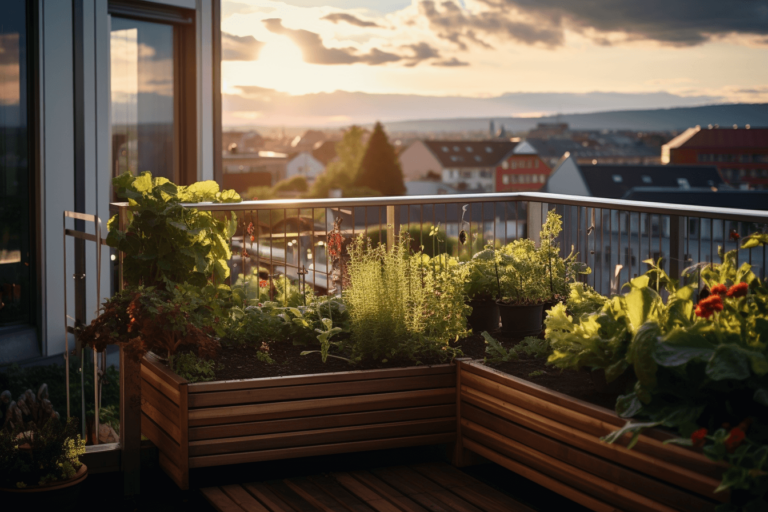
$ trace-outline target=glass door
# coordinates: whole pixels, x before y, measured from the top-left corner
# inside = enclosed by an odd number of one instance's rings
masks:
[[[31,308],[32,286],[32,261],[30,251],[30,203],[29,184],[30,174],[27,97],[27,41],[26,24],[27,14],[24,0],[5,0],[0,3],[0,332],[10,326],[32,322]]]

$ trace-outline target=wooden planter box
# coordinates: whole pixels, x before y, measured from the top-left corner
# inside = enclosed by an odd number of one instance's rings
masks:
[[[455,442],[457,427],[456,402],[456,366],[452,364],[425,367],[345,372],[300,376],[192,383],[176,375],[151,355],[146,355],[141,363],[141,432],[158,447],[160,465],[182,489],[187,489],[189,469],[194,468],[309,456]]]
[[[670,435],[660,430],[647,431],[631,451],[618,444],[609,445],[598,438],[625,424],[613,411],[587,403],[487,367],[478,362],[459,361],[458,384],[460,388],[459,412],[461,423],[461,436],[457,441],[458,447],[478,454],[593,510],[662,511],[684,510],[711,511],[719,503],[729,501],[729,492],[713,493],[719,483],[724,466],[714,463],[701,454],[679,446],[661,444]]]

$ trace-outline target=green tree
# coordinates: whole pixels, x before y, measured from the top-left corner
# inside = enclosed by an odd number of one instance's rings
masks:
[[[309,192],[308,197],[327,198],[330,189],[349,189],[353,184],[366,150],[363,140],[365,130],[357,126],[353,126],[346,130],[342,139],[335,146],[338,159],[328,164],[325,172],[318,177]]]
[[[367,187],[378,191],[384,196],[404,195],[406,190],[401,167],[393,146],[389,142],[386,134],[380,122],[377,122],[371,136],[354,183],[358,187]]]

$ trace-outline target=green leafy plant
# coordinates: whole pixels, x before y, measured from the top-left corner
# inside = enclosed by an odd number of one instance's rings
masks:
[[[501,291],[496,252],[492,247],[487,248],[475,254],[470,261],[461,263],[461,266],[466,267],[465,274],[464,287],[463,291],[468,300],[493,300],[500,297]]]
[[[528,336],[518,343],[515,348],[517,352],[523,354],[537,358],[546,358],[552,351],[550,344],[546,339],[542,339],[532,336]]]
[[[449,344],[466,334],[465,306],[462,291],[463,279],[457,280],[456,275],[462,277],[456,261],[447,257],[430,258],[423,253],[409,254],[410,240],[406,234],[401,234],[389,251],[384,245],[372,245],[368,239],[360,235],[350,243],[348,269],[349,285],[344,292],[344,299],[350,309],[351,335],[349,347],[353,359],[387,360],[396,357],[415,359],[426,353],[442,354],[448,357],[456,354]]]
[[[31,422],[16,428],[3,428],[0,432],[0,487],[14,488],[23,488],[73,478],[82,464],[79,459],[85,452],[85,441],[79,437],[77,421],[73,418],[66,422],[57,418],[52,418],[40,425]]]
[[[515,361],[519,359],[519,355],[514,348],[507,349],[497,340],[486,331],[480,333],[485,340],[486,345],[486,355],[484,359],[484,363],[491,363],[498,364],[506,362]]]
[[[496,263],[499,271],[502,302],[509,304],[516,304],[520,305],[541,303],[549,296],[548,292],[546,268],[541,261],[533,241],[529,239],[518,239],[500,249],[497,253]]]
[[[179,376],[186,379],[190,382],[202,382],[214,380],[217,365],[215,361],[202,359],[192,353],[183,353],[175,356],[172,365],[172,370]]]
[[[155,178],[147,171],[136,177],[127,172],[113,179],[113,186],[118,196],[129,201],[128,225],[124,229],[120,228],[118,215],[113,216],[108,223],[109,233],[107,239],[107,244],[124,252],[124,278],[128,286],[153,286],[163,288],[179,283],[188,283],[203,287],[210,278],[216,284],[223,284],[229,276],[228,260],[231,256],[228,241],[236,231],[237,222],[233,211],[227,219],[211,212],[184,208],[181,203],[200,202],[232,203],[241,201],[239,195],[233,191],[219,191],[218,183],[211,181],[201,182],[185,187],[176,185],[164,178]]]
[[[547,374],[547,372],[542,370],[537,370],[528,374],[529,379],[530,378],[534,378],[542,376]]]

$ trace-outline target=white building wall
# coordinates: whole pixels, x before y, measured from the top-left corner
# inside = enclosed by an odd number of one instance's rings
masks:
[[[295,176],[304,176],[310,184],[316,179],[316,177],[324,172],[325,168],[322,162],[313,157],[310,152],[301,152],[286,164],[286,180]]]
[[[578,168],[578,164],[574,158],[569,156],[558,165],[549,177],[546,186],[546,191],[551,193],[588,196],[592,196],[584,181]]]

